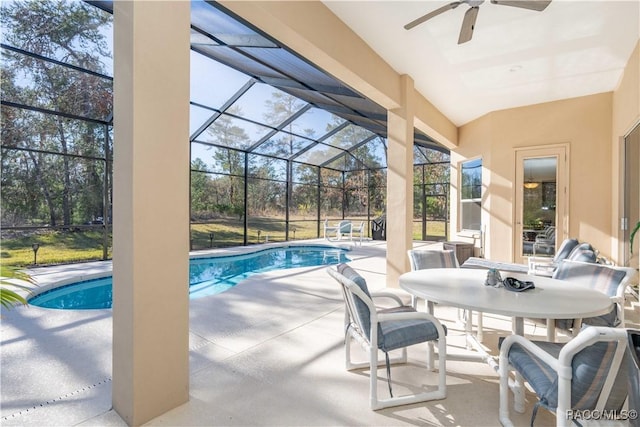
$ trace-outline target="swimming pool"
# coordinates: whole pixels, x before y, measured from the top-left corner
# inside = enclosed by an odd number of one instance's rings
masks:
[[[191,258],[190,263],[189,293],[191,299],[217,294],[227,290],[253,274],[281,269],[338,264],[349,260],[346,256],[347,250],[325,246],[282,246],[241,255],[200,258]],[[112,276],[82,281],[50,289],[28,299],[29,304],[45,308],[82,310],[111,308],[112,300]]]

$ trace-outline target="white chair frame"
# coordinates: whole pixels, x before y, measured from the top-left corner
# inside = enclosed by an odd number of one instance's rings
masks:
[[[473,320],[473,310],[466,310],[458,309],[458,321],[465,325],[465,329],[469,334],[472,330]],[[483,341],[483,312],[476,312],[477,320],[477,328],[476,335],[479,342]],[[414,262],[414,259],[411,253],[423,251],[420,249],[411,249],[406,252],[410,262],[411,271],[421,270]],[[426,308],[428,313],[434,315],[434,303],[430,301],[426,301]],[[417,308],[417,298],[412,295],[412,305]],[[456,257],[456,263],[455,268],[459,268],[459,264]],[[467,343],[467,348],[471,349],[470,343]],[[429,249],[423,249],[426,251]]]
[[[500,392],[499,409],[499,415],[500,423],[505,427],[514,426],[509,417],[509,374],[513,367],[509,364],[508,357],[509,350],[513,344],[518,343],[543,361],[558,373],[558,404],[556,410],[556,426],[567,426],[572,423],[568,416],[571,406],[572,361],[574,356],[583,349],[597,342],[604,341],[617,341],[618,343],[608,375],[601,394],[594,410],[603,410],[610,393],[627,347],[627,330],[622,328],[590,327],[584,330],[562,348],[557,359],[552,356],[530,341],[520,335],[511,335],[504,340],[501,347],[499,359]],[[513,389],[514,399],[514,408],[517,412],[524,413],[524,391],[520,386]]]
[[[332,240],[331,235],[334,234],[334,239],[336,238],[335,235],[336,234],[338,230],[338,226],[333,226],[329,225],[329,220],[325,218],[324,222],[323,233],[323,237],[328,240]]]
[[[347,370],[370,368],[370,406],[373,410],[434,400],[444,399],[446,395],[446,333],[440,322],[433,316],[427,313],[413,312],[378,313],[374,303],[357,284],[340,274],[333,268],[329,268],[327,272],[341,284],[346,305],[345,314],[345,326],[347,335],[345,339],[345,362]],[[435,325],[438,332],[438,386],[436,390],[416,394],[393,397],[382,399],[378,397],[377,388],[378,377],[377,372],[379,363],[386,363],[378,360],[378,326],[380,322],[395,320],[409,320],[412,319],[420,319],[429,320]],[[370,335],[365,337],[360,328],[350,327],[356,317],[355,295],[367,305],[370,313]],[[355,362],[351,360],[351,338],[359,343],[368,355],[368,361]],[[381,292],[371,293],[372,298],[391,298],[399,304],[403,305],[401,300],[396,294]],[[405,346],[400,357],[391,359],[389,363],[407,363],[407,350]],[[428,351],[427,360],[427,369],[431,370],[433,362]]]
[[[363,239],[365,230],[364,221],[361,221],[358,226],[353,226],[353,224],[352,223],[351,232],[351,240],[353,240],[354,236],[354,234],[358,234],[358,240],[361,246]]]
[[[616,305],[617,316],[620,321],[620,327],[624,327],[625,323],[625,306],[626,290],[629,284],[638,273],[633,267],[626,267],[603,265],[603,268],[609,268],[624,271],[625,275],[624,277],[618,285],[615,295],[610,297],[613,304]],[[556,330],[555,321],[551,320],[547,320],[547,339],[550,341],[555,341],[556,337]],[[571,331],[572,337],[576,337],[579,333],[581,329],[583,319],[575,319]],[[584,262],[578,261],[569,261],[565,260],[561,262],[567,262],[579,264],[585,264]]]

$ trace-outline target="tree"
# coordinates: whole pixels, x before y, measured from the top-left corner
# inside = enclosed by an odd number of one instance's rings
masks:
[[[240,151],[229,148],[220,148],[215,150],[213,157],[214,162],[218,165],[218,170],[224,171],[226,176],[220,178],[216,183],[216,187],[226,195],[228,200],[218,206],[221,211],[229,211],[241,215],[244,210],[244,193],[243,189],[244,185],[243,179],[244,175],[244,159],[245,155]],[[214,121],[214,123],[207,130],[208,134],[212,137],[212,142],[223,147],[235,147],[239,148],[248,146],[249,141],[249,137],[243,128],[235,124],[233,117],[223,114]],[[237,107],[231,107],[228,112],[235,115],[241,115],[241,110]]]
[[[272,99],[265,101],[265,111],[263,115],[267,123],[273,126],[278,126],[299,111],[306,103],[294,96],[280,91],[274,91],[272,94]],[[295,153],[294,146],[294,137],[291,133],[297,133],[297,129],[294,120],[284,128],[290,133],[284,133],[279,134],[279,139],[277,139],[277,149],[272,153],[287,158]]]
[[[199,217],[208,217],[215,209],[215,189],[212,181],[210,177],[206,172],[206,164],[202,159],[198,158],[191,163],[191,214],[192,218]]]
[[[40,191],[49,212],[48,222],[55,226],[60,216],[64,225],[71,225],[74,221],[74,211],[94,215],[102,212],[102,196],[97,204],[88,197],[78,197],[87,186],[103,188],[97,177],[98,167],[79,167],[72,156],[78,154],[91,155],[96,152],[96,127],[88,122],[72,120],[59,116],[36,113],[18,113],[23,117],[20,125],[3,132],[3,147],[10,146],[4,138],[8,136],[14,147],[22,149],[32,166],[31,173],[22,175],[31,180],[24,185],[35,185]],[[110,56],[104,30],[112,20],[111,15],[83,2],[68,2],[28,0],[3,3],[0,21],[5,31],[5,43],[16,48],[68,64],[100,73],[105,73],[103,59]],[[17,103],[104,121],[112,112],[112,83],[110,79],[86,73],[29,55],[9,50],[3,63],[3,89],[8,88],[3,98]],[[11,108],[2,108],[3,124],[10,123],[12,113]]]

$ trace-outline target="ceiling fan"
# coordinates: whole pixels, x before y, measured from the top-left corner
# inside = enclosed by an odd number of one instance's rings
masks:
[[[403,26],[407,31],[422,23],[432,18],[449,10],[457,8],[460,4],[467,4],[470,6],[466,13],[465,13],[458,41],[458,45],[471,40],[473,33],[480,5],[485,2],[482,0],[462,0],[455,1],[432,11]],[[527,9],[538,11],[543,11],[551,2],[551,0],[490,0],[493,4],[517,7]]]

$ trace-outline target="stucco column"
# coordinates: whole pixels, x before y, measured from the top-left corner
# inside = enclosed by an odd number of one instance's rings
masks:
[[[401,84],[402,108],[388,111],[387,207],[386,212],[387,222],[386,227],[387,249],[387,287],[398,287],[398,276],[410,269],[406,250],[412,248],[413,183],[413,157],[414,121],[415,105],[413,80],[407,75],[400,76]]]
[[[190,2],[116,1],[114,5],[114,164],[113,297],[113,370],[112,395],[113,407],[128,425],[139,425],[187,401],[189,397],[188,310],[189,196],[189,124]]]

